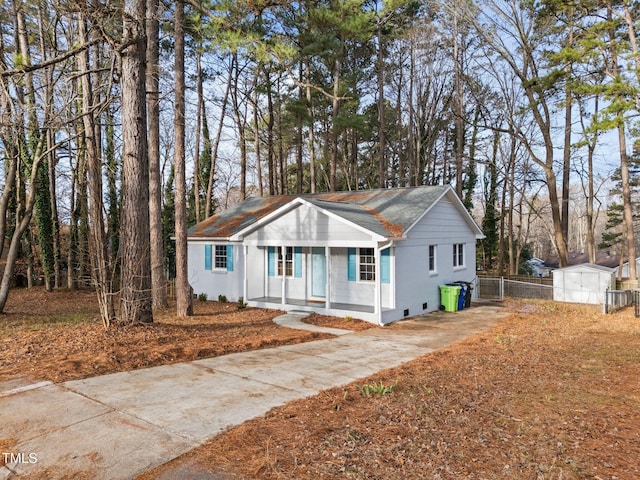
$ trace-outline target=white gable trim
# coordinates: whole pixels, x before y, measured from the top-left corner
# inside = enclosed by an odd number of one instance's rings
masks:
[[[407,228],[405,235],[407,235],[415,225],[419,223],[445,196],[447,196],[474,233],[477,240],[485,238],[485,236],[482,231],[468,211],[462,202],[455,193],[452,187],[448,186],[444,191],[419,217],[412,225]]]
[[[243,241],[245,236],[254,231],[264,226],[285,214],[290,212],[302,205],[309,207],[335,220],[336,220],[370,236],[374,242],[387,241],[386,237],[380,235],[355,223],[345,219],[302,198],[296,198],[272,212],[253,224],[238,232],[229,238],[230,241]]]

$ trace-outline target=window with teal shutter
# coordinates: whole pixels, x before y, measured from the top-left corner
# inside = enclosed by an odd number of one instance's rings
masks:
[[[348,281],[356,281],[357,261],[356,248],[348,248],[347,255],[347,273]]]
[[[205,250],[205,270],[212,270],[212,245],[206,245],[204,246]]]
[[[303,277],[302,276],[302,247],[294,247],[294,277],[299,278]]]
[[[275,258],[276,254],[275,253],[275,247],[268,247],[268,276],[275,276]]]
[[[233,272],[234,268],[233,259],[233,249],[234,251],[233,245],[227,245],[226,252],[226,260],[227,258],[226,264],[226,268],[228,272]]]
[[[381,251],[380,268],[381,269],[380,274],[380,279],[382,283],[390,283],[390,253],[391,247]]]

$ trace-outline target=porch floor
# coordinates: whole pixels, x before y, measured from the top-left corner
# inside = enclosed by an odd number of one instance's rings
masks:
[[[331,309],[360,312],[374,313],[374,307],[370,305],[366,305],[354,304],[331,302],[329,308]],[[322,309],[326,308],[326,302],[322,301],[310,301],[303,299],[298,299],[286,298],[285,304],[289,305]],[[281,297],[258,297],[249,299],[249,301],[267,303],[271,303],[279,305],[281,304]]]

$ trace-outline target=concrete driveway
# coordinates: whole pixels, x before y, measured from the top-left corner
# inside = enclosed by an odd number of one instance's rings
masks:
[[[493,326],[504,314],[500,306],[480,306],[453,313],[438,312],[408,320],[389,328],[379,328],[318,341],[108,375],[57,384],[47,382],[29,385],[12,382],[0,383],[0,438],[16,442],[9,452],[2,452],[6,465],[0,468],[0,479],[25,477],[55,479],[63,478],[128,479],[181,455],[223,431],[290,401],[312,395],[331,387],[343,385],[406,362]]]

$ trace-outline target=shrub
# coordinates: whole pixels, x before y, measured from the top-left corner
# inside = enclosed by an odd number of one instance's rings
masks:
[[[240,296],[238,299],[237,304],[237,306],[239,310],[244,309],[247,305],[246,301],[245,303],[244,301],[244,297]]]

